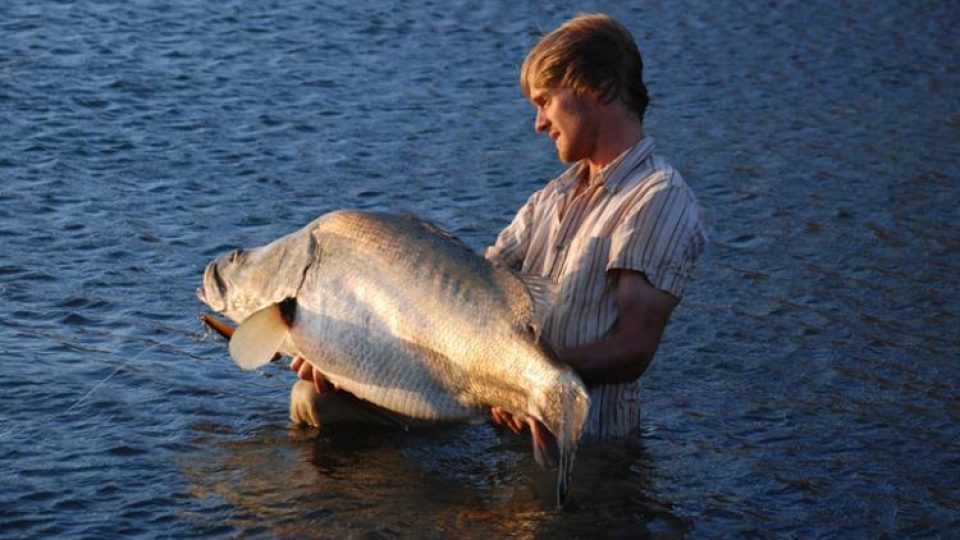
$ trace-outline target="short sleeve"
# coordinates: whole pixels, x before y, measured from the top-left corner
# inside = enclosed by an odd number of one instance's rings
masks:
[[[510,268],[519,269],[522,264],[530,245],[531,228],[534,220],[534,213],[541,191],[534,193],[517,213],[510,224],[500,232],[494,244],[486,249],[484,255],[488,260],[495,261]]]
[[[707,239],[696,199],[685,184],[665,183],[665,185],[646,195],[618,226],[613,232],[607,269],[628,269],[643,273],[653,286],[680,298],[687,283],[705,246]]]

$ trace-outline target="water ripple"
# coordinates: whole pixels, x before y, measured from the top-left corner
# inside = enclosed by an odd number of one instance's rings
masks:
[[[704,205],[713,241],[645,379],[643,434],[633,447],[582,452],[570,507],[557,511],[542,503],[551,491],[529,457],[528,441],[498,437],[483,425],[426,434],[322,433],[286,429],[286,394],[293,377],[278,365],[252,375],[233,368],[221,341],[204,337],[193,292],[205,263],[232,248],[264,243],[336,207],[415,212],[443,224],[476,250],[488,244],[530,192],[561,170],[550,142],[533,138],[532,112],[516,88],[517,66],[541,29],[553,27],[572,12],[567,4],[308,2],[270,4],[174,2],[63,2],[6,2],[0,9],[0,172],[0,350],[7,361],[0,375],[0,537],[232,536],[541,537],[938,536],[959,526],[960,497],[949,473],[960,467],[957,399],[959,235],[955,233],[958,170],[953,145],[960,136],[954,9],[951,5],[811,2],[770,6],[746,2],[606,6],[638,34],[654,100],[646,123],[661,152],[681,169]]]

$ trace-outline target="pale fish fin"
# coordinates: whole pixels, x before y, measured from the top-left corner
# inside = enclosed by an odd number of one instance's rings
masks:
[[[530,295],[533,304],[534,312],[534,317],[538,325],[538,336],[539,334],[539,328],[542,328],[547,315],[554,305],[557,297],[559,287],[559,283],[549,278],[525,273],[516,273],[517,277],[522,281]]]
[[[549,469],[555,468],[559,462],[559,450],[556,439],[550,431],[546,428],[542,422],[533,418],[529,418],[528,423],[530,427],[535,459],[540,466]]]
[[[254,313],[246,318],[235,331],[229,342],[229,352],[234,361],[242,368],[248,370],[254,369],[270,362],[288,334],[296,309],[296,299],[289,298],[282,302],[273,304]]]

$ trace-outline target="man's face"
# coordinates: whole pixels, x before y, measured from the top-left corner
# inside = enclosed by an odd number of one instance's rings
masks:
[[[558,87],[546,88],[530,85],[530,100],[537,109],[535,128],[537,133],[545,132],[555,143],[560,161],[568,163],[591,157],[595,150],[599,127],[597,108],[597,101],[589,96],[577,96],[571,89]]]

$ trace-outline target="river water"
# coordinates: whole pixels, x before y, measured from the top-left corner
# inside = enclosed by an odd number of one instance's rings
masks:
[[[960,526],[960,326],[958,322],[960,79],[956,33],[960,11],[950,2],[584,2],[376,2],[371,0],[262,2],[14,0],[0,6],[0,537],[457,537],[792,538],[955,537]],[[279,365],[244,373],[231,364],[223,342],[203,331],[194,294],[205,263],[233,247],[257,245],[296,229],[325,211],[343,207],[412,212],[439,223],[478,250],[490,242],[529,193],[562,170],[549,141],[532,133],[533,113],[516,86],[518,65],[538,34],[580,10],[607,10],[633,30],[643,51],[653,102],[646,125],[660,152],[681,169],[702,201],[712,241],[645,380],[644,412],[637,440],[580,451],[568,506],[553,508],[549,480],[533,463],[528,440],[498,436],[488,424],[399,434],[372,429],[314,431],[288,427],[285,408],[293,374]]]

